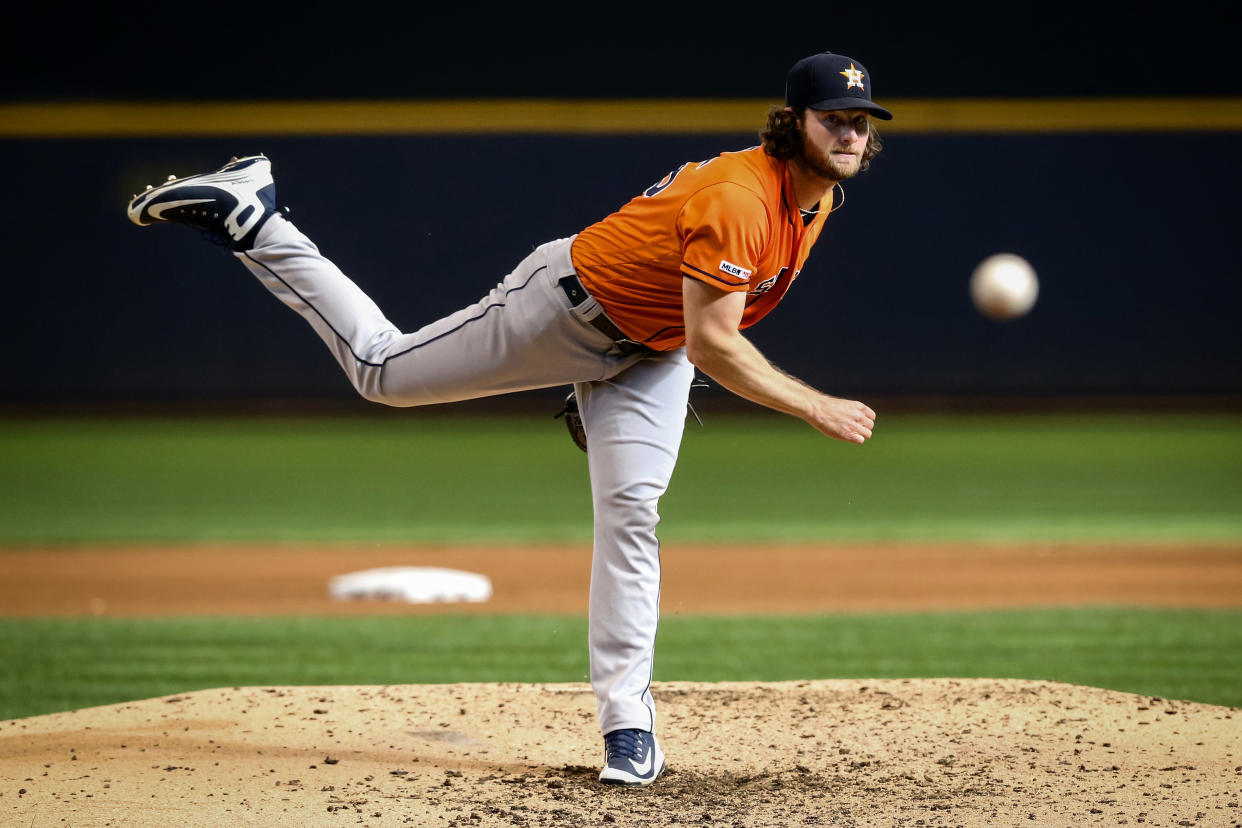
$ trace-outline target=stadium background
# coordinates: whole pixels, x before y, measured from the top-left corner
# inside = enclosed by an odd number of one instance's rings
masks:
[[[804,54],[827,48],[859,57],[874,73],[874,93],[898,110],[873,171],[846,186],[847,198],[778,318],[753,334],[776,364],[840,394],[917,398],[1111,396],[1235,397],[1242,384],[1242,329],[1232,319],[1242,297],[1234,235],[1239,218],[1242,71],[1225,35],[1236,14],[1206,5],[1171,22],[1077,5],[1071,22],[1047,14],[1005,19],[967,3],[945,12],[900,3],[841,22],[835,6],[798,14],[798,23],[756,34],[745,19],[703,21],[677,9],[594,18],[557,9],[488,11],[488,26],[473,25],[466,11],[387,8],[271,5],[208,24],[195,14],[152,3],[121,17],[106,5],[80,10],[78,27],[57,26],[54,11],[24,8],[5,34],[0,117],[11,195],[6,208],[9,323],[0,332],[7,359],[0,397],[5,402],[158,401],[281,398],[348,400],[353,395],[328,359],[314,358],[303,325],[218,256],[175,231],[140,232],[126,223],[122,205],[143,184],[217,165],[232,155],[262,151],[273,158],[281,197],[295,220],[407,330],[476,300],[536,243],[577,232],[682,162],[752,145],[768,104],[779,102],[785,67]],[[981,319],[968,304],[965,282],[974,263],[997,250],[1024,254],[1041,274],[1043,295],[1031,317],[1003,327]],[[312,123],[335,100],[379,106],[372,122],[319,134]],[[729,113],[714,121],[674,110],[658,125],[621,126],[650,106],[688,100]],[[507,132],[499,106],[521,101],[557,101],[566,107]],[[381,103],[446,105],[423,124],[385,122]],[[1012,106],[1006,113],[960,122],[936,112],[969,103]],[[272,114],[276,100],[307,104],[301,122]],[[229,102],[213,117],[190,119],[207,102]],[[122,104],[148,106],[145,121]]]

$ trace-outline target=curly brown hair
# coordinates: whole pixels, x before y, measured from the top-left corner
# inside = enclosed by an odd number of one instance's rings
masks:
[[[769,111],[766,126],[759,133],[763,148],[770,155],[781,160],[788,160],[799,155],[802,149],[804,137],[800,126],[805,113],[805,108],[790,109],[774,105]],[[868,169],[872,160],[883,150],[883,144],[874,121],[869,122],[868,139],[860,163],[860,172]]]

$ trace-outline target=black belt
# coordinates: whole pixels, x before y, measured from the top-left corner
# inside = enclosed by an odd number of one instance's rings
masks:
[[[645,346],[630,340],[602,311],[587,322],[617,343],[628,346],[636,346],[635,349],[649,350]],[[571,306],[576,307],[591,297],[583,287],[576,275],[572,273],[558,280],[559,285],[571,302]]]

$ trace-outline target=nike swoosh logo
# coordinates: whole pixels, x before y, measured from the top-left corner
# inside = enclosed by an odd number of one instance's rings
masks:
[[[644,776],[650,772],[654,758],[654,751],[650,751],[647,756],[645,762],[641,765],[632,759],[629,760],[634,769],[635,773],[639,776]]]
[[[161,203],[149,208],[147,211],[150,216],[157,220],[163,220],[163,213],[169,209],[202,203],[209,203],[213,199],[188,199],[186,200],[172,201]]]

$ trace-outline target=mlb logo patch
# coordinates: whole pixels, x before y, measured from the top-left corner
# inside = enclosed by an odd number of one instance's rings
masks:
[[[752,271],[741,267],[723,259],[718,267],[721,271],[734,277],[748,280],[752,274]]]

